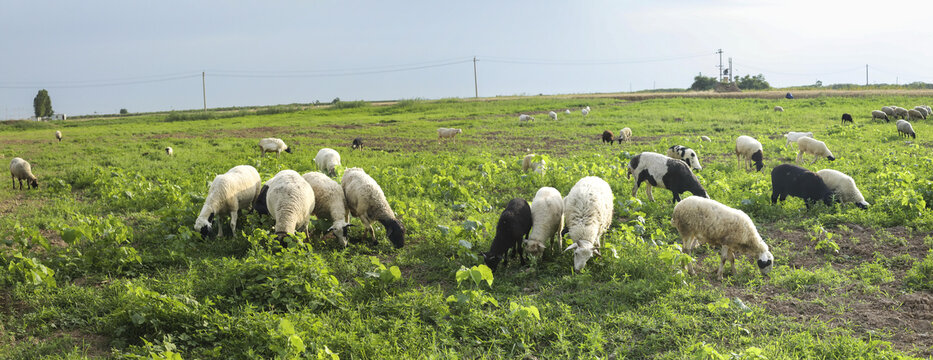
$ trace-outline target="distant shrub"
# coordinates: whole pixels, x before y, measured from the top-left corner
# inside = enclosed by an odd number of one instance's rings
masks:
[[[177,112],[173,111],[168,114],[164,120],[166,122],[188,121],[199,120],[204,120],[213,119],[217,116],[212,112]]]
[[[338,101],[333,104],[332,109],[344,109],[359,108],[369,106],[369,103],[365,101],[360,100],[358,101]]]
[[[14,121],[0,121],[0,131],[13,131],[26,130],[39,129],[50,128],[53,126],[48,122],[25,120],[16,120]]]
[[[119,112],[121,115],[125,115],[128,114],[128,110],[125,108],[121,108]]]
[[[914,266],[909,270],[907,272],[905,276],[905,283],[907,287],[916,290],[933,290],[933,250],[921,261],[915,262]]]

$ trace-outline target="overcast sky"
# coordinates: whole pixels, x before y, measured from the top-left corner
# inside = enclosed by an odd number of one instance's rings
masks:
[[[583,93],[690,87],[695,74],[717,75],[718,49],[722,48],[724,63],[732,56],[737,75],[762,73],[773,86],[865,82],[865,67],[868,63],[870,83],[933,82],[933,34],[931,1],[846,2],[813,0],[751,1],[246,1],[0,1],[0,118],[24,118],[32,115],[32,100],[40,88],[48,89],[55,112],[70,114],[116,113],[123,107],[133,112],[202,108],[201,71],[206,72],[207,107],[302,103],[333,100],[369,100],[474,96],[472,57],[477,56],[479,96]]]

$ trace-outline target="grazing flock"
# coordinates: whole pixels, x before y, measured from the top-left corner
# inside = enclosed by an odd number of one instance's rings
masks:
[[[228,217],[231,231],[235,233],[240,211],[250,209],[274,219],[274,234],[280,239],[300,231],[308,233],[311,216],[330,221],[331,226],[325,233],[332,233],[342,246],[348,244],[351,215],[359,219],[372,241],[377,239],[373,223],[378,221],[385,229],[387,238],[397,248],[404,247],[406,230],[391,208],[380,185],[361,168],[345,169],[339,183],[333,179],[341,163],[339,152],[323,147],[313,159],[319,171],[302,175],[293,170],[282,170],[263,184],[257,170],[249,165],[239,165],[215,177],[210,185],[203,205],[194,222],[194,229],[204,237],[211,237],[216,226],[217,236],[223,236],[221,217]],[[540,258],[549,249],[558,250],[563,236],[568,234],[574,242],[563,251],[573,250],[573,268],[579,272],[593,256],[600,256],[601,238],[611,225],[614,197],[608,182],[598,177],[589,176],[578,180],[565,197],[554,187],[541,187],[530,204],[520,197],[509,201],[499,218],[489,251],[482,253],[485,262],[493,271],[516,255],[525,264],[525,254]],[[734,273],[736,253],[752,258],[763,275],[773,268],[774,258],[749,216],[741,211],[712,200],[694,172],[703,170],[696,150],[674,144],[665,153],[643,152],[631,158],[627,167],[627,177],[634,180],[631,194],[634,198],[644,182],[648,200],[653,201],[652,187],[670,190],[675,204],[671,222],[681,236],[683,250],[689,253],[699,245],[706,244],[720,249],[720,265],[716,275],[721,279],[726,261],[731,261]],[[835,202],[851,203],[864,210],[869,206],[852,177],[831,168],[813,172],[792,164],[780,164],[771,170],[772,205],[791,196],[802,198],[808,210],[817,201],[830,206]],[[895,120],[899,135],[917,138],[909,120],[924,119],[933,112],[927,105],[908,109],[895,106],[886,106],[871,112],[872,119]],[[813,132],[787,132],[785,146],[797,143],[797,163],[807,155],[813,155],[812,164],[822,158],[832,161],[836,159],[824,142],[815,139]],[[734,152],[745,171],[762,171],[764,156],[762,144],[752,137],[743,135],[736,138]],[[38,188],[38,181],[26,159],[15,157],[9,165],[15,191],[17,179],[22,191],[24,179],[29,188]],[[258,142],[260,155],[293,151],[282,139],[264,138]],[[543,157],[527,153],[522,160],[522,170],[543,173],[546,164]],[[611,131],[604,131],[601,140],[606,143],[633,141],[632,130],[626,126],[614,139]],[[462,129],[438,128],[438,141],[449,140],[462,133]],[[350,149],[363,149],[363,139],[354,138]],[[534,117],[523,113],[518,117],[521,123],[534,121]],[[588,106],[580,110],[584,118],[592,111]],[[851,114],[842,114],[843,123],[852,121]],[[549,119],[557,120],[557,112],[549,111]],[[173,156],[173,148],[166,147],[166,155]],[[56,130],[55,137],[60,142],[63,134]],[[693,195],[681,200],[684,192],[689,192]],[[712,141],[709,137],[701,136],[701,141]],[[773,110],[783,112],[784,108],[777,106]],[[691,264],[686,270],[695,273]]]

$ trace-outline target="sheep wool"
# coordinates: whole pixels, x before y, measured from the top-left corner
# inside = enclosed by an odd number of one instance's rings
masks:
[[[375,241],[375,231],[372,226],[372,221],[378,221],[385,227],[387,236],[396,248],[404,247],[405,228],[395,215],[388,203],[382,189],[375,180],[362,169],[358,168],[350,168],[344,172],[341,183],[345,194],[348,210],[353,216],[358,217],[369,231]]]
[[[534,154],[528,154],[523,157],[522,164],[522,171],[524,172],[533,171],[539,174],[543,173],[545,169],[546,164],[545,160],[541,159],[540,161],[534,161],[534,158],[538,155]]]
[[[168,156],[173,156],[173,151],[172,147],[166,147],[164,150]]]
[[[899,118],[904,119],[908,117],[909,113],[907,109],[899,107],[894,107],[895,116]]]
[[[885,106],[881,108],[881,111],[887,115],[887,116],[894,117],[895,115],[895,113],[894,108],[887,106]]]
[[[604,130],[604,131],[601,136],[604,143],[608,143],[611,145],[614,141],[612,132],[608,130]]]
[[[520,114],[519,119],[520,122],[524,122],[533,121],[534,119],[535,118],[531,116],[526,114]]]
[[[685,162],[691,169],[698,170],[702,170],[702,166],[700,165],[699,158],[694,150],[680,145],[674,145],[668,149],[667,156],[675,159],[679,159]]]
[[[702,141],[711,142],[711,138],[710,138],[707,136],[701,136],[700,138]]]
[[[235,234],[239,210],[249,208],[257,198],[261,188],[261,179],[257,170],[249,165],[240,165],[232,168],[225,173],[215,177],[210,186],[199,216],[195,220],[194,229],[199,231],[203,237],[207,237],[211,234],[213,220],[215,216],[229,215],[232,234]],[[218,235],[223,237],[223,227],[218,225]]]
[[[530,233],[526,239],[523,239],[523,245],[526,252],[535,257],[539,257],[543,255],[545,249],[554,247],[556,242],[559,243],[560,233],[564,226],[564,217],[563,200],[559,191],[552,187],[542,187],[537,192],[531,204],[532,228]],[[547,239],[551,239],[550,244],[546,244]]]
[[[554,120],[558,120],[557,117],[557,113],[553,111],[550,111],[548,114],[551,119]]]
[[[883,111],[878,110],[874,110],[871,112],[872,116],[872,120],[877,119],[882,119],[886,121],[887,122],[889,122],[888,114],[887,114]]]
[[[785,146],[787,146],[791,144],[792,143],[796,144],[798,139],[802,137],[813,137],[813,133],[811,132],[789,132],[786,134],[784,134],[785,139],[786,137],[786,142]]]
[[[281,139],[275,138],[265,138],[260,140],[259,145],[258,144],[262,157],[268,152],[275,152],[277,157],[281,152],[291,153],[293,151]]]
[[[626,127],[622,129],[621,129],[619,133],[618,141],[621,145],[622,140],[629,141],[630,141],[632,137],[632,131],[630,128]]]
[[[653,186],[670,190],[673,195],[673,202],[680,201],[680,194],[686,191],[698,196],[708,197],[706,192],[686,163],[680,160],[671,158],[660,154],[649,152],[644,152],[630,159],[628,170],[629,176],[634,175],[636,180],[632,190],[632,197],[637,196],[637,191],[642,183],[646,182],[646,193],[650,201],[654,201],[652,190]]]
[[[570,109],[566,109],[565,112],[565,114],[569,115],[571,114],[571,110]]]
[[[761,143],[749,136],[741,135],[736,140],[735,152],[740,163],[744,157],[746,161],[745,166],[746,170],[750,168],[753,161],[758,172],[763,168],[763,156]]]
[[[895,124],[900,136],[901,135],[907,137],[916,138],[916,135],[911,125],[908,121],[904,120],[897,120]]]
[[[332,176],[336,175],[336,167],[341,164],[340,159],[340,155],[336,150],[329,148],[322,148],[317,154],[314,161],[320,171],[325,172]]]
[[[915,109],[911,109],[907,111],[908,117],[907,115],[907,120],[910,120],[925,119],[925,118],[921,112]]]
[[[462,133],[462,129],[450,128],[438,128],[438,138],[440,142],[440,139],[448,138],[452,138],[456,136],[458,134]]]
[[[768,274],[773,266],[773,257],[767,244],[763,241],[750,217],[740,210],[732,208],[710,199],[694,196],[685,199],[675,206],[672,215],[672,224],[678,231],[681,237],[684,251],[691,255],[695,247],[704,244],[708,244],[712,247],[720,247],[721,256],[717,276],[721,280],[726,260],[732,260],[732,272],[735,273],[735,255],[739,254],[757,258],[756,263],[762,275]],[[691,273],[696,274],[692,264],[689,267]]]
[[[282,170],[266,183],[262,188],[256,202],[265,204],[265,209],[275,220],[275,233],[280,238],[292,234],[296,231],[307,231],[311,213],[315,205],[315,197],[311,185],[299,174],[293,170]]]
[[[612,217],[614,197],[609,184],[599,177],[590,176],[583,178],[576,183],[564,199],[564,207],[565,225],[574,243],[563,251],[574,250],[574,267],[576,271],[581,271],[589,259],[595,255],[599,256],[600,238],[607,230],[611,222]]]
[[[346,220],[347,215],[345,195],[341,185],[323,173],[317,172],[310,172],[301,176],[311,185],[315,198],[314,207],[311,213],[319,219],[329,218],[333,222],[327,232],[332,232],[340,243],[346,248],[348,242],[350,225]]]
[[[811,164],[817,161],[819,158],[824,157],[833,162],[835,158],[824,142],[808,137],[802,137],[797,140],[798,148],[798,154],[795,162],[800,162],[804,154],[810,154],[815,156]]]
[[[839,171],[831,169],[825,169],[815,172],[824,182],[830,190],[834,192],[839,201],[853,203],[858,207],[865,210],[870,205],[864,198],[851,177]]]
[[[14,191],[16,188],[16,180],[19,179],[20,190],[23,190],[23,180],[26,180],[27,184],[27,189],[38,188],[37,178],[31,171],[31,167],[30,163],[23,159],[15,156],[11,161],[10,168]]]
[[[774,111],[779,112],[784,112],[784,111],[783,107],[779,106],[775,106],[774,109]]]
[[[61,131],[57,131],[59,130],[55,131],[55,136],[58,141],[61,142],[62,139],[62,135]]]

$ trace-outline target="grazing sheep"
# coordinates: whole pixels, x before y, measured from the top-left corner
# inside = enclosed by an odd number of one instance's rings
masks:
[[[62,135],[61,131],[56,130],[55,133],[55,137],[60,143],[62,139]]]
[[[311,213],[319,219],[326,218],[332,220],[332,226],[325,232],[331,232],[345,248],[348,242],[350,225],[347,221],[346,198],[341,185],[323,173],[317,172],[308,172],[302,176],[311,187],[315,196],[314,208]]]
[[[921,105],[923,108],[927,110],[927,114],[933,114],[933,108],[932,108],[929,106],[925,105]]]
[[[632,192],[632,197],[636,196],[641,183],[647,181],[646,192],[650,201],[654,201],[652,190],[652,186],[670,190],[673,194],[673,202],[681,201],[680,194],[686,191],[698,196],[708,197],[707,193],[685,162],[652,152],[644,152],[630,159],[628,170],[629,178],[633,173],[636,179]]]
[[[546,248],[554,248],[556,242],[559,245],[560,234],[564,226],[563,201],[560,193],[557,189],[550,187],[542,187],[537,192],[531,205],[532,229],[528,236],[522,242],[525,251],[532,256],[537,257],[542,256]],[[544,243],[550,238],[550,244]]]
[[[890,117],[894,117],[896,115],[893,107],[885,106],[881,108],[881,111]]]
[[[363,150],[363,143],[362,138],[358,137],[354,139],[351,146],[351,149],[356,149]]]
[[[820,157],[824,157],[833,162],[835,158],[824,142],[808,137],[802,137],[797,140],[798,148],[798,154],[796,158],[796,162],[800,162],[804,154],[810,154],[815,156],[811,164],[816,162]]]
[[[711,138],[710,138],[707,136],[701,136],[700,138],[702,141],[711,142]]]
[[[909,113],[907,109],[899,107],[894,107],[895,116],[901,119],[904,119],[908,117]]]
[[[909,110],[908,111],[908,115],[907,120],[911,120],[912,121],[918,119],[925,119],[925,118],[921,112],[915,109],[911,109]]]
[[[796,144],[797,140],[802,137],[813,137],[813,133],[811,132],[789,132],[786,134],[784,134],[785,139],[786,137],[786,142],[785,146],[789,146],[791,142]]]
[[[851,115],[847,113],[843,113],[841,119],[843,125],[846,122],[854,123],[854,122]]]
[[[540,174],[545,170],[546,162],[542,159],[539,161],[534,161],[536,154],[528,154],[523,157],[522,164],[522,171],[527,172],[530,170]]]
[[[784,112],[784,111],[783,107],[779,106],[775,106],[774,109],[774,111],[779,112]]]
[[[376,241],[375,231],[372,225],[372,221],[378,221],[385,227],[387,237],[397,249],[404,246],[405,235],[406,231],[403,225],[396,217],[385,197],[383,191],[376,181],[361,168],[350,168],[344,172],[341,183],[346,197],[347,207],[350,213],[361,220],[364,226],[368,228],[373,240]]]
[[[631,141],[632,137],[632,131],[630,128],[626,127],[620,130],[618,139],[619,145],[623,140],[627,141]]]
[[[858,207],[862,209],[867,209],[870,204],[866,201],[851,177],[839,171],[831,169],[823,169],[815,172],[822,179],[829,189],[835,193],[836,199],[842,202],[849,202],[853,203]]]
[[[172,147],[167,147],[164,149],[166,154],[169,156],[173,156],[173,151]]]
[[[746,170],[750,168],[753,161],[758,172],[763,168],[763,156],[761,143],[749,136],[742,135],[737,138],[736,143],[735,152],[740,163],[743,157],[746,159],[745,166]]]
[[[603,130],[605,131],[602,134],[602,140],[604,143],[608,143],[611,145],[614,141],[612,132],[607,130]]]
[[[913,109],[919,111],[923,119],[925,119],[929,114],[928,110],[922,106],[917,106]]]
[[[297,230],[307,233],[312,209],[315,207],[315,195],[311,186],[300,174],[293,170],[282,170],[262,186],[259,195],[254,203],[254,207],[260,214],[269,213],[275,220],[274,230],[279,239],[292,234]]]
[[[31,173],[31,165],[25,160],[16,156],[11,160],[10,169],[14,191],[16,188],[16,180],[19,179],[20,190],[23,190],[23,180],[27,180],[27,189],[31,189],[33,188],[38,189],[37,177]]]
[[[565,112],[565,114],[569,115],[571,114],[571,110],[570,109],[566,109]]]
[[[691,169],[698,170],[702,170],[702,166],[700,165],[699,158],[694,150],[680,145],[674,145],[667,150],[667,156],[675,159],[679,159],[685,162]]]
[[[756,264],[762,275],[768,274],[773,267],[773,257],[767,244],[763,241],[750,217],[740,210],[729,207],[714,200],[694,196],[690,196],[675,206],[672,215],[672,224],[678,231],[682,240],[682,247],[686,253],[692,255],[694,248],[705,243],[712,247],[720,246],[720,265],[717,272],[717,276],[721,281],[725,262],[730,259],[732,263],[732,272],[735,273],[735,253],[757,258]],[[690,274],[695,274],[695,268],[692,263],[688,266]]]
[[[806,207],[809,209],[811,204],[817,201],[822,200],[827,206],[831,206],[833,193],[818,175],[808,170],[798,166],[790,164],[783,164],[775,167],[771,172],[772,188],[772,193],[771,200],[772,204],[776,204],[778,199],[784,201],[788,195],[802,198],[805,202]]]
[[[895,124],[900,135],[907,137],[916,138],[916,135],[911,125],[908,121],[904,120],[897,120]]]
[[[588,108],[585,108],[581,110],[581,113],[584,118],[587,116],[590,111]]]
[[[265,153],[270,152],[275,152],[277,157],[281,152],[292,153],[292,150],[281,139],[275,138],[265,138],[260,140],[259,144],[259,148],[261,152],[261,156],[265,157]]]
[[[340,160],[340,156],[338,152],[330,148],[322,148],[317,154],[314,161],[320,171],[325,172],[329,175],[332,176],[336,175],[336,167],[341,164]]]
[[[557,120],[557,113],[553,111],[550,111],[548,114],[551,119],[553,120]]]
[[[482,254],[485,264],[493,271],[495,271],[500,261],[507,265],[510,249],[512,258],[518,255],[521,262],[524,266],[525,261],[523,253],[522,240],[528,236],[532,226],[532,214],[530,206],[524,199],[518,198],[514,198],[507,204],[498,221],[495,236],[490,246],[490,250]]]
[[[236,225],[240,210],[250,208],[258,197],[261,187],[261,179],[257,170],[249,165],[240,165],[232,168],[223,174],[217,175],[211,183],[204,203],[194,224],[194,229],[200,232],[203,238],[209,237],[213,229],[213,223],[215,216],[229,215],[230,219],[231,236],[236,234]],[[223,226],[218,224],[218,236],[223,236]]]
[[[600,256],[599,249],[601,245],[600,238],[607,231],[612,219],[614,197],[609,184],[599,177],[588,176],[583,178],[576,183],[564,199],[564,211],[566,231],[570,236],[574,243],[563,251],[574,249],[574,267],[575,271],[581,271],[593,255]]]
[[[458,134],[462,133],[462,129],[450,128],[438,128],[437,133],[438,131],[438,140],[440,143],[440,139],[449,138],[453,138]]]
[[[534,117],[531,116],[526,114],[520,114],[519,119],[520,122],[523,122],[534,121]]]
[[[871,112],[872,116],[872,120],[877,119],[883,119],[887,122],[889,122],[888,114],[887,114],[883,111],[878,110],[874,110]]]

